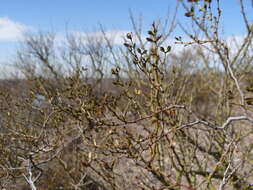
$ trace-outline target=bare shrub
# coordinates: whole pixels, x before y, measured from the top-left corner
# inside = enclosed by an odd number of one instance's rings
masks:
[[[218,1],[179,1],[186,11],[185,16],[192,20],[193,29],[198,29],[199,33],[182,28],[189,37],[189,42],[177,36],[174,42],[188,47],[182,52],[173,52],[174,44],[168,44],[166,40],[172,33],[175,23],[172,18],[172,25],[166,34],[161,28],[161,24],[154,22],[144,38],[133,19],[134,31],[125,35],[124,47],[115,48],[109,39],[101,40],[90,38],[86,44],[82,39],[68,36],[64,46],[56,47],[53,34],[41,34],[28,37],[24,48],[18,52],[17,66],[25,77],[22,81],[22,95],[17,96],[17,92],[3,81],[0,91],[1,118],[0,149],[1,153],[0,166],[0,182],[2,188],[17,189],[21,187],[33,189],[103,189],[168,189],[172,190],[187,189],[251,189],[252,175],[252,125],[253,121],[252,106],[252,76],[248,69],[252,67],[252,40],[253,32],[245,14],[243,0],[240,3],[247,34],[237,48],[232,50],[220,31],[220,21],[222,10]],[[112,73],[106,72],[109,66]]]

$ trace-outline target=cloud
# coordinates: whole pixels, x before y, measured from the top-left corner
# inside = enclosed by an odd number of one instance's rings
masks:
[[[98,38],[104,39],[105,36],[108,40],[112,40],[110,41],[115,45],[122,45],[124,42],[124,38],[129,31],[119,30],[112,30],[110,31],[105,31],[104,33],[102,32],[87,33],[87,37],[90,38],[88,37],[93,38],[95,38],[100,39]]]
[[[5,42],[11,42],[22,41],[24,33],[29,32],[27,31],[31,30],[31,27],[28,26],[14,21],[10,19],[7,17],[0,17],[0,41]]]
[[[68,36],[74,37],[75,39],[79,39],[81,40],[83,44],[87,44],[90,42],[95,41],[99,41],[103,43],[106,43],[106,39],[110,41],[113,45],[123,45],[124,41],[124,38],[129,31],[123,30],[111,30],[107,31],[103,31],[105,32],[100,31],[94,32],[72,31],[68,31],[67,34],[61,33],[56,33],[55,37],[55,41],[60,44],[63,42],[65,42],[67,40]]]

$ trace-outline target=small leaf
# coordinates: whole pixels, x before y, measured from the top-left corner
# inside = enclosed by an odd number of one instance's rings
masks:
[[[165,51],[164,47],[160,47],[161,52],[165,53]]]
[[[155,34],[158,32],[156,28],[157,27],[154,27],[153,32]]]
[[[148,31],[148,34],[152,36],[155,34],[151,31]]]
[[[191,11],[186,13],[185,14],[186,17],[190,17],[194,16],[194,12]]]
[[[253,97],[248,97],[250,98],[245,98],[247,104],[249,105],[253,105]]]
[[[154,42],[153,39],[149,38],[146,38],[146,40],[150,42]]]
[[[171,50],[171,46],[167,46],[167,52],[170,52]]]
[[[253,92],[253,86],[250,86],[246,88],[247,91],[252,92]]]
[[[133,60],[134,65],[135,64],[138,64],[139,61],[138,58],[135,57]]]
[[[120,70],[120,67],[117,66],[116,69],[117,74]]]
[[[136,95],[140,95],[141,94],[141,90],[137,89],[135,89],[135,93]]]
[[[119,71],[116,69],[111,69],[111,73],[114,75],[117,75]]]
[[[234,98],[234,96],[232,91],[230,89],[227,93],[227,96],[229,100],[235,99]]]
[[[175,37],[175,38],[177,41],[181,41],[182,39],[180,35],[179,37]]]
[[[128,48],[131,48],[133,46],[127,43],[124,43],[123,45]]]
[[[159,41],[162,37],[162,35],[159,35],[156,39],[156,41]]]

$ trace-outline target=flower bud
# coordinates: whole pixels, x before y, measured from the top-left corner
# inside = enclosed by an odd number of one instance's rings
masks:
[[[131,33],[127,33],[126,37],[128,37],[126,38],[131,40],[132,38],[132,34]]]

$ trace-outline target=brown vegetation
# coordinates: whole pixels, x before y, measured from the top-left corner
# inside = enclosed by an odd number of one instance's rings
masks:
[[[2,189],[12,189],[53,190],[60,189],[87,190],[136,189],[165,190],[229,189],[248,190],[252,189],[253,133],[252,80],[252,43],[253,31],[248,24],[247,18],[243,16],[248,32],[234,54],[219,32],[221,12],[219,3],[211,9],[213,2],[209,1],[180,1],[187,12],[187,17],[191,17],[195,27],[199,29],[199,34],[186,33],[191,41],[185,41],[180,37],[176,37],[176,43],[187,46],[184,51],[173,53],[173,44],[165,45],[166,41],[175,26],[173,19],[167,33],[161,33],[159,23],[153,23],[144,41],[135,25],[133,33],[126,34],[124,46],[117,49],[107,38],[104,43],[91,39],[87,45],[79,39],[69,36],[64,47],[57,49],[54,44],[54,37],[50,34],[41,34],[28,37],[25,46],[19,51],[16,66],[23,75],[23,79],[4,80],[0,82],[1,127],[0,140],[0,184]],[[111,73],[106,72],[109,66]],[[197,36],[205,36],[203,40]],[[241,13],[245,15],[243,8]],[[197,12],[199,6],[201,11]]]

